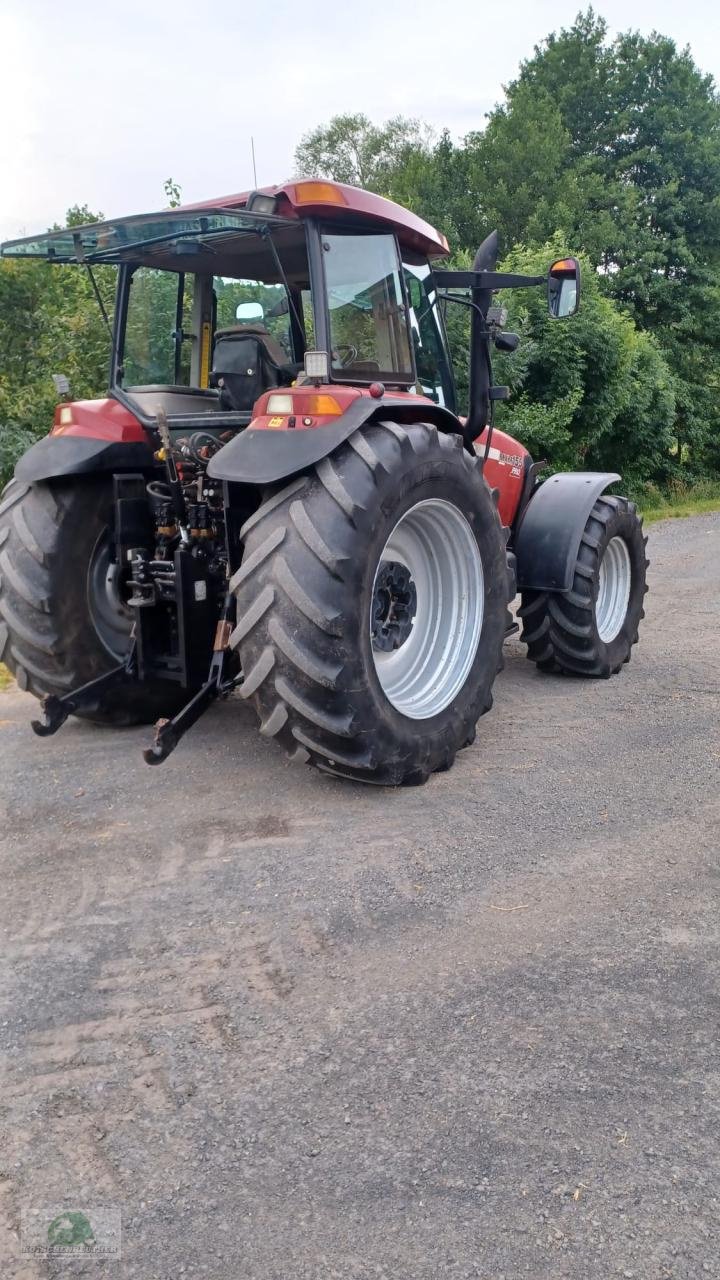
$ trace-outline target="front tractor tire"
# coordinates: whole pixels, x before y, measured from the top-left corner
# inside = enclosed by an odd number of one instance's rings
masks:
[[[644,615],[647,561],[645,552],[647,540],[642,531],[642,520],[633,504],[625,498],[603,494],[596,500],[582,535],[571,589],[564,593],[524,591],[519,612],[523,626],[521,639],[528,647],[527,655],[541,671],[602,678],[617,674],[630,659],[633,645],[637,642],[639,625]]]
[[[244,678],[241,693],[257,710],[262,734],[276,739],[292,756],[331,773],[378,785],[423,784],[433,771],[451,767],[457,751],[473,739],[477,720],[492,704],[492,684],[500,666],[508,603],[506,538],[478,460],[465,452],[460,437],[440,434],[432,425],[383,422],[360,428],[337,452],[282,488],[270,491],[243,529],[244,556],[230,583],[237,599],[237,624],[230,643],[239,656]]]
[[[41,483],[26,485],[12,479],[0,499],[0,659],[13,673],[20,688],[40,698],[50,694],[61,696],[101,675],[120,663],[129,649],[132,618],[117,589],[111,557],[112,486],[107,481],[91,477],[54,484]],[[154,722],[160,714],[172,715],[189,696],[172,684],[123,684],[77,715],[100,724],[123,725]]]

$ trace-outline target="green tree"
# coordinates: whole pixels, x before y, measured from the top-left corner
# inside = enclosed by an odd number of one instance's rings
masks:
[[[508,324],[520,334],[522,344],[517,354],[496,359],[496,377],[512,386],[512,401],[499,407],[498,422],[514,434],[535,454],[564,469],[609,469],[621,471],[631,485],[649,478],[659,484],[667,480],[672,466],[669,455],[675,412],[673,378],[654,337],[639,330],[630,317],[604,293],[600,279],[586,259],[583,265],[581,308],[576,316],[563,322],[549,319],[544,289],[509,290],[501,297],[509,312]],[[562,254],[565,243],[559,236],[541,248],[515,248],[501,266],[506,270],[532,274],[544,273],[551,261]]]
[[[560,197],[544,220],[565,228],[570,242],[585,251],[602,272],[602,288],[624,306],[642,328],[654,334],[673,371],[677,390],[676,457],[700,471],[711,462],[720,424],[720,315],[718,311],[720,272],[720,102],[711,77],[699,71],[688,49],[679,51],[673,41],[661,35],[627,32],[608,43],[606,24],[589,9],[570,28],[548,38],[522,67],[518,79],[507,89],[507,102],[492,116],[485,138],[517,115],[518,124],[547,113],[548,101],[554,104],[568,139],[564,162],[568,188],[574,185],[579,198],[564,204]],[[510,226],[513,237],[532,241],[539,229],[536,216],[529,214],[524,228],[519,218]]]
[[[573,167],[571,156],[571,138],[557,106],[549,94],[519,84],[508,107],[498,108],[491,116],[484,131],[468,135],[465,141],[468,172],[467,197],[470,208],[464,222],[467,229],[472,229],[471,244],[481,238],[482,228],[497,228],[502,246],[507,250],[516,242],[542,243],[558,229],[574,226],[583,200],[582,185]]]
[[[108,385],[109,337],[87,272],[78,267],[53,265],[37,260],[4,259],[0,261],[0,480],[5,484],[20,453],[50,429],[57,397],[51,375],[63,372],[69,379],[74,399],[97,397]],[[115,269],[106,267],[94,271],[107,310],[112,311]],[[66,225],[74,226],[100,219],[85,206],[74,206],[68,211]]]
[[[374,125],[364,113],[336,115],[327,125],[318,127],[303,137],[295,152],[295,167],[300,176],[322,176],[389,195],[395,173],[414,157],[428,153],[431,131],[419,121],[398,116],[379,126]]]

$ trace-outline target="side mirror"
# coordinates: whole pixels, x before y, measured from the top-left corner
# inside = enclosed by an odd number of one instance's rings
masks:
[[[237,320],[245,322],[260,320],[264,320],[264,310],[262,305],[256,302],[238,303],[235,314]]]
[[[548,276],[548,308],[551,318],[564,318],[575,314],[579,308],[580,288],[580,266],[577,258],[564,258],[552,263]]]

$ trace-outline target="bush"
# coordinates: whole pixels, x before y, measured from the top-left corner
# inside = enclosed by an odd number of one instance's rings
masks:
[[[618,470],[630,484],[650,480],[663,485],[674,471],[670,453],[676,401],[670,371],[652,336],[638,330],[629,316],[601,292],[596,272],[584,261],[579,314],[564,321],[551,320],[548,314],[545,291],[541,288],[507,291],[501,298],[509,313],[508,327],[521,335],[521,346],[516,356],[500,356],[496,361],[496,380],[509,382],[514,398],[498,410],[498,424],[516,434],[537,457],[544,457],[558,469]],[[541,249],[515,248],[501,268],[531,275],[545,273],[551,261],[567,251],[560,235]]]
[[[50,265],[42,261],[0,260],[0,476],[5,484],[19,455],[51,428],[57,397],[51,375],[61,373],[69,377],[73,398],[96,397],[108,387],[109,339],[87,274],[74,266]],[[115,268],[97,268],[96,279],[110,311]]]
[[[33,444],[38,437],[36,433],[26,428],[21,427],[14,423],[10,423],[0,427],[0,489],[4,488],[12,477],[13,471],[18,458]]]

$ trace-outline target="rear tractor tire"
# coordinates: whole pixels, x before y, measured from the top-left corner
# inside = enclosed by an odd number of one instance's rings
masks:
[[[51,693],[59,697],[96,678],[121,662],[129,648],[132,617],[118,590],[110,553],[110,524],[112,517],[112,489],[109,483],[93,478],[62,483],[26,485],[12,479],[0,499],[0,659],[13,673],[20,688],[39,698]],[[112,726],[154,722],[160,715],[172,715],[191,695],[171,683],[125,684],[109,692],[93,706],[77,714],[81,718]]]
[[[257,710],[262,734],[276,739],[292,756],[333,774],[380,785],[417,784],[452,765],[457,751],[473,739],[476,721],[492,704],[492,684],[500,666],[508,597],[506,537],[478,461],[464,450],[459,437],[441,434],[431,425],[383,422],[360,428],[337,452],[285,486],[267,493],[258,511],[244,524],[244,559],[230,582],[237,599],[237,624],[230,643],[238,652],[244,677],[241,693]]]
[[[647,561],[645,552],[647,540],[642,531],[642,521],[633,503],[622,497],[602,494],[595,503],[582,535],[571,589],[564,593],[524,591],[519,612],[523,626],[521,639],[528,647],[527,655],[542,671],[601,678],[617,674],[630,659],[632,647],[638,640],[638,626],[644,615]]]

